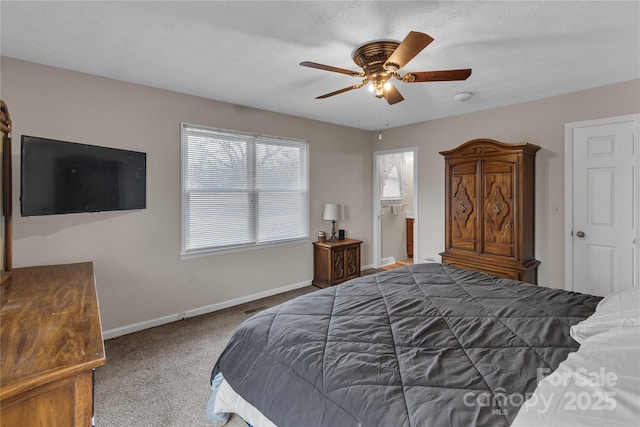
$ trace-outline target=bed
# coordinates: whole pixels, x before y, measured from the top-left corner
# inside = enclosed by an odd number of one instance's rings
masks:
[[[253,426],[474,426],[507,426],[513,424],[521,406],[532,395],[540,381],[559,366],[580,345],[571,335],[571,328],[592,315],[601,298],[594,296],[537,286],[435,263],[424,263],[405,267],[355,279],[337,286],[310,293],[259,313],[242,324],[216,362],[211,375],[212,393],[207,412],[209,422],[223,421],[228,413],[235,412]]]

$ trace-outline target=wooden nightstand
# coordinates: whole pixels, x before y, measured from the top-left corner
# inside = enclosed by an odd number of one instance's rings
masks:
[[[322,288],[333,286],[353,278],[360,276],[360,266],[361,262],[360,247],[362,240],[346,239],[345,240],[327,241],[322,241],[314,242],[314,274],[313,285]]]

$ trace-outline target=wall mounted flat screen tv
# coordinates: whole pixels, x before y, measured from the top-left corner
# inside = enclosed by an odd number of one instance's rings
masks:
[[[21,143],[21,192],[20,199],[22,216],[32,216],[87,212],[141,209],[146,208],[146,153],[22,135]]]

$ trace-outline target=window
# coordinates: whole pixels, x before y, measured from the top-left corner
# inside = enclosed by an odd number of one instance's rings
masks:
[[[407,195],[407,189],[408,185],[407,178],[407,169],[405,153],[392,153],[379,156],[379,173],[381,178],[380,183],[380,195],[381,199],[387,201],[400,202],[403,196]]]
[[[394,166],[390,172],[384,176],[382,195],[382,199],[401,199],[402,195],[401,192],[400,185],[397,168]]]
[[[244,133],[182,124],[183,193],[182,198],[182,254],[235,249],[302,240],[309,238],[308,175],[308,141]]]

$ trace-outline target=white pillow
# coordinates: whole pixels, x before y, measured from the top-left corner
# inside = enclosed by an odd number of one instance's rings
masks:
[[[581,344],[577,351],[569,354],[556,370],[541,381],[519,411],[511,427],[603,427],[620,427],[637,426],[640,419],[640,288],[629,288],[606,297],[598,305],[593,315],[571,328],[571,336]]]
[[[615,333],[616,331],[622,333],[622,329],[632,328],[640,326],[640,288],[636,287],[632,287],[614,293],[601,300],[593,314],[588,318],[570,328],[570,334],[578,343],[582,344],[588,339],[602,333]]]

